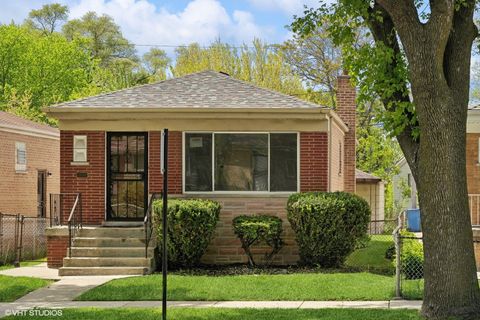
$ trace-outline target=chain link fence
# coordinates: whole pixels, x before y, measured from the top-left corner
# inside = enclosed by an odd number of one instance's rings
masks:
[[[19,262],[27,260],[40,260],[46,256],[47,246],[45,231],[48,225],[47,219],[39,217],[27,217],[17,214],[10,214],[0,213],[0,265],[8,264],[12,263],[18,265]]]
[[[405,220],[405,213],[403,213],[398,217],[397,226],[393,233],[395,244],[395,250],[394,254],[395,260],[396,278],[396,296],[402,298],[419,300],[423,298],[424,274],[424,263],[423,240],[423,236],[421,232],[412,232],[408,230]]]

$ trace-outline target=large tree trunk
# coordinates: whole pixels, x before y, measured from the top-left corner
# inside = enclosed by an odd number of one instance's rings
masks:
[[[473,22],[474,0],[466,0],[463,6],[455,7],[456,0],[443,0],[429,1],[431,13],[428,22],[420,22],[414,0],[376,0],[378,4],[387,12],[401,41],[408,63],[411,89],[420,131],[419,143],[400,135],[398,140],[404,151],[414,150],[415,154],[405,154],[418,186],[422,223],[425,260],[424,268],[425,286],[422,312],[428,319],[448,319],[455,317],[466,319],[480,319],[480,291],[477,278],[473,244],[473,236],[470,222],[466,178],[466,123],[469,94],[470,54],[473,41],[477,35],[477,30]]]
[[[480,319],[480,298],[473,247],[473,237],[470,221],[466,182],[466,122],[464,117],[456,113],[456,108],[452,103],[453,99],[444,92],[440,92],[441,87],[434,92],[428,91],[430,105],[419,109],[429,110],[420,119],[434,114],[437,121],[430,121],[421,126],[421,135],[417,176],[420,207],[422,211],[422,223],[425,260],[424,268],[425,280],[424,301],[422,311],[428,319],[444,319],[455,316],[465,319]]]

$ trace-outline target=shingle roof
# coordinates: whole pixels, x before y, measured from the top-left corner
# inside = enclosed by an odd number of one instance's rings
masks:
[[[356,169],[356,180],[359,181],[365,181],[365,182],[369,181],[376,182],[381,181],[381,178],[375,176],[371,174],[365,172],[358,169]]]
[[[223,73],[212,71],[204,71],[151,84],[134,87],[56,105],[50,108],[58,109],[67,107],[72,108],[325,108],[319,105],[307,102],[291,96],[258,87],[248,83],[233,78]]]
[[[28,120],[22,118],[12,114],[6,112],[0,111],[0,131],[2,127],[3,128],[14,129],[36,133],[41,133],[49,135],[59,135],[59,130],[50,126],[38,123]]]

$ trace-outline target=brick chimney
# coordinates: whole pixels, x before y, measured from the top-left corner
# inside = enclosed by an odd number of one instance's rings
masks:
[[[345,74],[339,76],[337,80],[337,94],[336,111],[339,116],[344,122],[348,126],[349,130],[344,137],[344,191],[354,193],[356,184],[355,174],[356,162],[356,92],[355,87],[352,86],[350,82],[350,76],[344,73]]]

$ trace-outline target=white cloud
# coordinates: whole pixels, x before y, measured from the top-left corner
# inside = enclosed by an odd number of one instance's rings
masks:
[[[271,26],[263,26],[258,24],[250,12],[235,10],[230,15],[218,0],[191,0],[183,9],[176,12],[169,11],[164,7],[157,6],[148,0],[47,0],[35,2],[27,0],[5,1],[0,12],[0,23],[9,23],[13,18],[16,23],[21,23],[27,16],[30,10],[39,8],[45,3],[58,2],[68,5],[70,10],[69,19],[80,17],[89,11],[94,11],[100,14],[108,14],[119,24],[125,37],[135,44],[157,44],[178,45],[196,42],[206,46],[219,37],[224,42],[240,45],[245,42],[250,43],[256,37],[271,43],[276,36],[275,28]],[[149,47],[137,47],[141,54]]]
[[[123,33],[129,40],[137,44],[163,44],[176,45],[197,42],[204,45],[210,43],[217,38],[230,43],[240,44],[244,42],[250,42],[255,36],[264,39],[275,32],[272,28],[260,26],[256,23],[252,14],[244,11],[234,11],[231,17],[218,0],[192,0],[181,12],[171,12],[164,8],[158,8],[153,4],[145,0],[81,0],[77,3],[70,6],[70,18],[77,18],[89,11],[94,11],[100,14],[109,14],[120,25]]]
[[[252,5],[260,9],[265,10],[274,10],[281,11],[289,16],[302,14],[304,10],[304,6],[311,7],[315,7],[319,5],[320,1],[318,0],[248,0]]]

